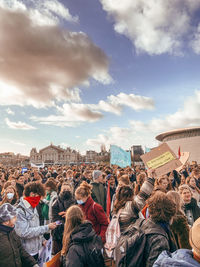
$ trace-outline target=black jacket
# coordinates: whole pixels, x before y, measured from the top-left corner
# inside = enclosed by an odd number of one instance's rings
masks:
[[[103,247],[103,245],[100,237],[96,235],[94,231],[90,222],[86,222],[82,224],[81,224],[77,229],[72,232],[69,245],[67,254],[65,258],[65,267],[88,267],[93,266],[98,267],[102,267],[104,266],[104,262],[101,250]],[[94,255],[93,261],[94,259],[95,261],[95,265],[91,263],[91,253],[94,249],[94,247],[97,251],[99,256],[96,259]]]
[[[12,228],[0,224],[0,266],[3,267],[32,267],[36,264],[37,264],[35,260],[26,252],[21,243],[20,239]]]
[[[52,231],[53,239],[54,240],[61,241],[62,244],[62,240],[64,228],[65,218],[59,215],[59,213],[65,211],[71,206],[75,204],[76,204],[76,202],[72,195],[68,190],[67,192],[64,199],[63,199],[60,194],[57,199],[55,201],[52,206],[52,220],[53,222],[60,221],[62,222],[62,224],[57,226],[57,228],[56,229]]]
[[[200,208],[198,207],[196,199],[192,198],[191,197],[191,202],[189,204],[185,204],[184,207],[184,211],[187,217],[187,210],[190,210],[191,211],[193,216],[194,222],[200,217]],[[190,220],[187,221],[190,222]]]

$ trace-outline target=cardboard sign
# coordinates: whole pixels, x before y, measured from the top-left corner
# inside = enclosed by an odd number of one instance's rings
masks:
[[[182,165],[181,161],[177,158],[175,154],[166,143],[164,143],[162,144],[156,148],[155,148],[148,153],[145,154],[141,156],[141,158],[146,166],[149,168],[154,169],[157,176],[160,176],[166,174],[171,171],[176,169]]]
[[[179,167],[175,170],[178,172],[180,171],[187,162],[189,158],[190,154],[190,152],[181,152],[181,155],[179,160],[180,160],[182,164],[183,165]]]

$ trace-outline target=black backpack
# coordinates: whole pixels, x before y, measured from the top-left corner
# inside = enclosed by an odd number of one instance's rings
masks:
[[[146,236],[151,234],[158,234],[162,235],[162,233],[154,232],[152,232],[152,229],[147,229],[143,230],[142,228],[143,224],[145,221],[145,219],[141,219],[139,218],[136,222],[135,224],[129,226],[126,231],[122,233],[115,249],[116,259],[116,266],[121,267],[144,267],[145,265],[144,255],[146,242]]]
[[[103,256],[102,251],[103,253],[103,244],[101,239],[99,236],[95,235],[95,237],[91,240],[87,242],[81,242],[83,243],[75,242],[71,243],[69,247],[76,245],[82,246],[84,253],[86,257],[84,266],[91,267],[105,267],[104,259]],[[62,260],[63,264],[62,266],[64,267],[66,266],[65,261],[66,263],[66,256],[64,256]]]

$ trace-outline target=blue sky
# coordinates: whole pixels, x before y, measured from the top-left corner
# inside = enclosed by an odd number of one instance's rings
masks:
[[[200,0],[167,0],[163,1],[125,0],[75,0],[21,1],[13,0],[9,1],[1,0],[0,5],[0,71],[0,124],[1,128],[0,143],[0,152],[9,151],[29,154],[31,147],[43,148],[52,142],[56,145],[69,146],[83,152],[88,149],[99,150],[102,143],[106,144],[107,148],[113,143],[126,149],[135,144],[151,147],[156,145],[155,136],[161,132],[182,127],[200,126],[200,118]]]

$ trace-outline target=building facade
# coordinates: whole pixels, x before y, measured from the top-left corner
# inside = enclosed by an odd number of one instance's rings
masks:
[[[59,146],[56,146],[52,144],[42,149],[37,152],[36,148],[32,148],[31,152],[30,153],[30,162],[34,164],[51,164],[68,165],[73,163],[77,164],[78,163],[80,159],[80,155],[79,152],[76,151],[68,147],[69,148],[64,149]]]
[[[163,143],[163,142],[167,143],[177,156],[178,156],[178,151],[180,146],[180,152],[190,152],[190,156],[188,161],[191,163],[193,161],[197,161],[198,165],[200,162],[200,127],[192,127],[190,128],[185,128],[171,131],[160,134],[156,137],[157,140]]]

